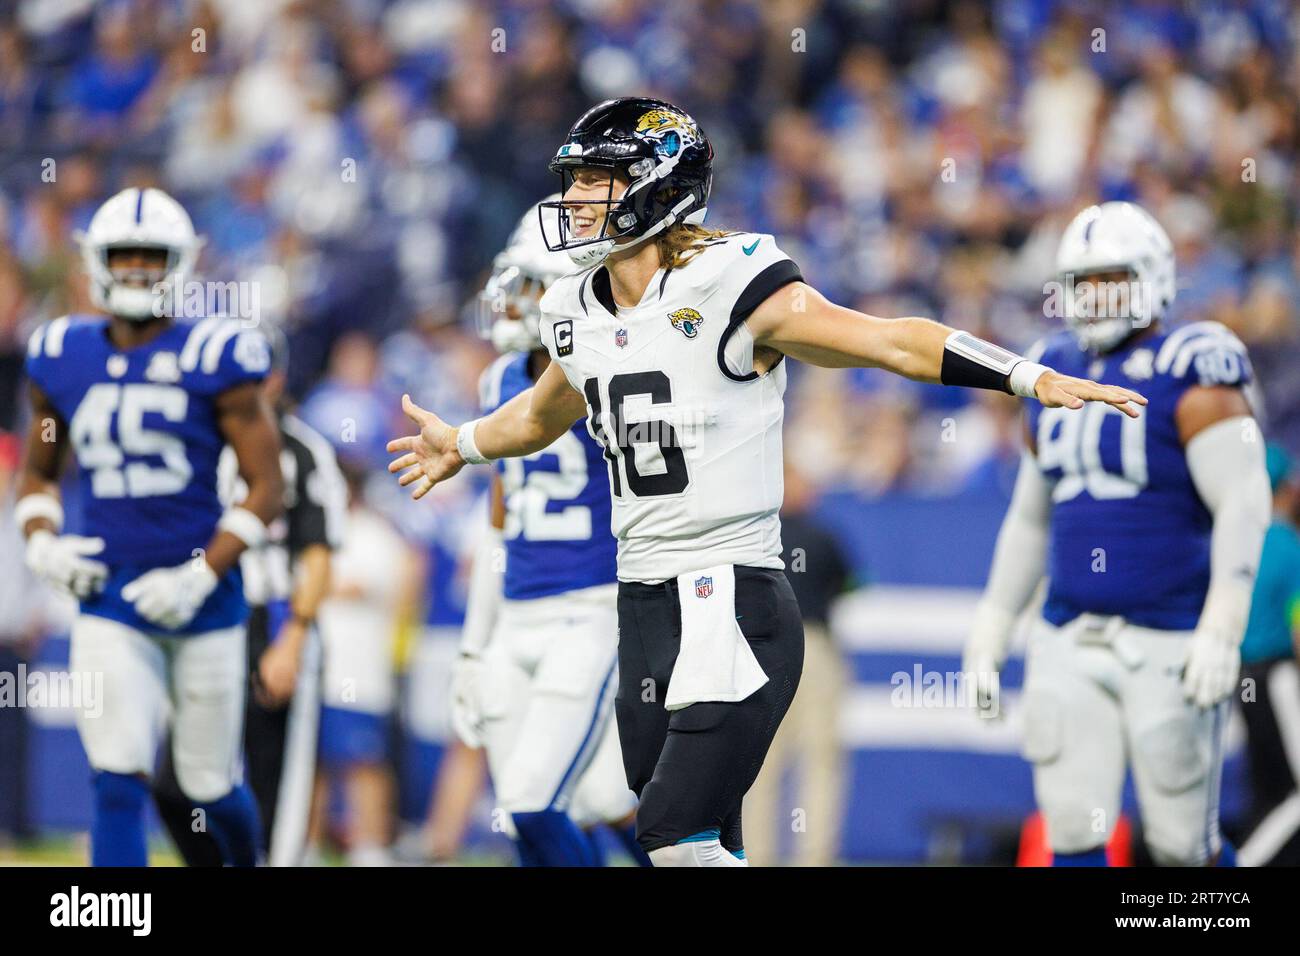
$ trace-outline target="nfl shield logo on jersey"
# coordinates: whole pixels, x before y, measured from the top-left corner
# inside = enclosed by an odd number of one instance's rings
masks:
[[[1150,379],[1154,373],[1155,356],[1151,349],[1142,348],[1134,351],[1122,366],[1122,370],[1127,377],[1134,381],[1138,381]]]
[[[145,373],[145,378],[151,382],[168,383],[174,383],[179,381],[181,377],[177,354],[173,352],[158,352],[153,355]]]
[[[626,328],[620,328],[615,331],[615,336],[614,338],[616,346],[620,348],[625,348],[628,343],[628,332]]]
[[[713,593],[713,584],[711,576],[701,576],[695,580],[695,592],[697,596],[702,599],[707,598]]]

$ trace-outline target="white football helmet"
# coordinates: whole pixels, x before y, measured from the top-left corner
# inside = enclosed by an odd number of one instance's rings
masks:
[[[1101,353],[1115,347],[1135,329],[1144,327],[1161,318],[1176,295],[1175,261],[1172,243],[1163,227],[1147,211],[1130,202],[1113,201],[1083,209],[1071,222],[1063,235],[1057,254],[1057,272],[1070,300],[1065,311],[1065,321],[1084,350]],[[1076,284],[1086,276],[1122,271],[1129,275],[1129,288],[1122,300],[1127,302],[1120,316],[1098,307],[1100,296],[1083,294]]]
[[[504,250],[494,258],[492,274],[478,297],[476,315],[478,329],[481,336],[490,340],[499,352],[531,351],[541,347],[539,302],[541,295],[556,278],[574,271],[575,265],[564,252],[549,250],[543,238],[537,205],[533,205],[522,217]],[[554,201],[560,198],[557,194],[544,201]]]
[[[98,307],[114,315],[137,321],[171,314],[173,287],[183,282],[194,266],[202,244],[185,209],[167,193],[155,188],[128,188],[111,197],[96,211],[86,231],[74,235],[80,246],[93,302]],[[164,250],[168,256],[163,271],[136,275],[114,275],[108,264],[110,249],[143,248]]]

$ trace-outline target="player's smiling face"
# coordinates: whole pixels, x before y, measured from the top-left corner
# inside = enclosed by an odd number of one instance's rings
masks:
[[[622,197],[628,186],[627,180],[610,170],[597,167],[579,167],[573,174],[572,182],[563,197],[570,220],[570,233],[573,239],[587,239],[600,236],[609,211],[613,203]]]

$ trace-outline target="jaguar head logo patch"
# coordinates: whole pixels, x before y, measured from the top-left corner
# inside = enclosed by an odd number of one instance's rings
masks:
[[[668,109],[656,108],[645,113],[639,118],[635,131],[636,136],[652,141],[655,145],[656,155],[667,158],[676,155],[682,150],[699,142],[699,131],[693,120],[684,114]]]
[[[680,331],[689,339],[696,337],[704,320],[697,310],[690,308],[683,308],[670,313],[668,317],[673,326]]]

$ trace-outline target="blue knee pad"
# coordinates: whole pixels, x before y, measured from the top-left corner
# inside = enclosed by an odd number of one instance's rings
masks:
[[[256,865],[259,850],[261,827],[257,807],[250,789],[246,784],[238,784],[224,796],[215,801],[195,804],[206,814],[209,832],[220,848],[223,860],[228,866],[251,867]]]
[[[1108,865],[1105,847],[1098,847],[1091,850],[1075,853],[1054,853],[1052,859],[1052,867],[1104,867]]]
[[[97,772],[93,778],[94,801],[94,816],[91,833],[91,862],[93,866],[129,866],[140,867],[148,865],[147,838],[145,824],[145,809],[150,793],[148,782],[136,776],[107,772]]]
[[[588,867],[598,865],[588,838],[565,813],[555,810],[513,813],[512,818],[521,843],[521,861],[530,861],[532,865],[559,867]]]

